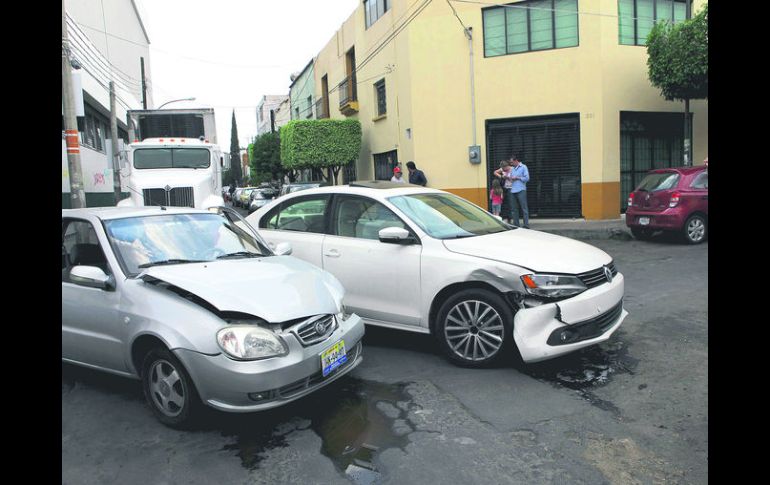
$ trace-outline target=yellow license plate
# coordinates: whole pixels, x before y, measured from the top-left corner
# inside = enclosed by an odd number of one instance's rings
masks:
[[[323,372],[323,376],[325,377],[337,368],[347,362],[347,357],[344,340],[340,340],[328,349],[321,353],[321,364]]]

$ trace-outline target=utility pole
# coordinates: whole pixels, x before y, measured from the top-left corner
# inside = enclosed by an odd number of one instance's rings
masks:
[[[146,87],[145,71],[144,58],[140,57],[141,77],[142,100],[143,105],[143,109],[147,110]]]
[[[685,115],[684,126],[685,130],[684,135],[684,166],[692,166],[692,157],[691,134],[692,130],[690,120],[690,100],[688,98],[684,100],[685,104]],[[686,12],[686,20],[688,21],[692,18],[691,5],[691,0],[685,0]]]
[[[69,56],[70,52],[66,21],[66,14],[64,0],[62,2],[62,95],[65,129],[65,135],[69,175],[71,208],[86,208],[85,194],[83,186],[81,169],[79,145],[79,137],[75,112],[71,76],[71,68]]]
[[[274,110],[273,111],[271,108],[270,113],[271,132],[272,133],[276,132],[275,131],[275,127]]]
[[[110,81],[109,85],[110,89],[110,124],[113,164],[113,178],[115,205],[117,205],[120,200],[121,193],[120,176],[119,149],[118,145],[117,128],[116,98],[114,82]]]

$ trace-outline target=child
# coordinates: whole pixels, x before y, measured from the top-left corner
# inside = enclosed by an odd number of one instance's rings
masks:
[[[492,180],[492,188],[490,192],[490,198],[492,202],[492,214],[496,216],[500,216],[502,201],[503,203],[503,190],[498,178]]]

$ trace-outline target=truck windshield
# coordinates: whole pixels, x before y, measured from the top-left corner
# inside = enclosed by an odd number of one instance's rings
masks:
[[[210,153],[208,149],[202,148],[144,148],[135,150],[134,155],[134,167],[138,169],[156,169],[179,168],[208,168],[210,165]]]

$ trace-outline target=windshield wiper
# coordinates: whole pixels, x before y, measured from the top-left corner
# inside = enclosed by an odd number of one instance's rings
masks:
[[[453,236],[449,239],[454,239],[472,237],[477,236],[477,234],[459,234],[454,236]]]
[[[176,259],[167,259],[169,260],[164,260],[146,263],[138,266],[138,268],[146,268],[159,265],[178,264],[189,263],[208,262],[205,260],[198,260]]]
[[[235,252],[222,255],[217,257],[216,259],[225,259],[241,257],[261,257],[261,254],[254,253],[247,251],[238,251],[240,252]]]

